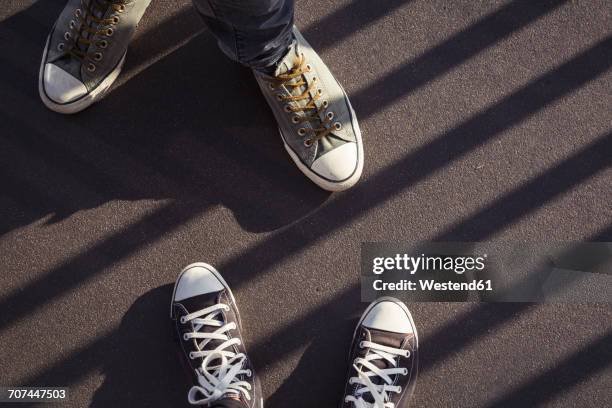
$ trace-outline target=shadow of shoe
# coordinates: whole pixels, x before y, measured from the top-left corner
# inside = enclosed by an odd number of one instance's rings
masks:
[[[102,371],[104,378],[102,385],[96,390],[90,405],[94,408],[103,407],[188,407],[187,399],[188,383],[186,379],[188,374],[181,365],[169,317],[169,306],[173,286],[169,284],[152,290],[139,297],[129,309],[123,318],[118,329],[103,349],[93,350],[103,362]]]

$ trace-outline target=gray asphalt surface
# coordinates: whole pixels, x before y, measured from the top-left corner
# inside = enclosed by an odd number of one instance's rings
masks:
[[[297,1],[296,22],[350,94],[364,133],[366,163],[362,182],[350,192],[330,195],[318,189],[293,166],[283,149],[273,119],[249,71],[225,59],[187,1],[153,1],[131,46],[125,70],[110,95],[80,115],[64,117],[44,109],[36,90],[41,48],[64,1],[4,0],[0,7],[0,385],[70,386],[69,407],[185,407],[187,384],[177,357],[168,321],[168,304],[173,281],[183,265],[200,260],[216,265],[234,288],[244,321],[250,353],[262,377],[267,407],[335,407],[341,395],[352,328],[365,305],[360,303],[358,280],[359,248],[362,241],[466,240],[533,241],[612,240],[612,8],[607,1],[500,2],[450,1]],[[421,371],[413,405],[420,407],[561,406],[608,407],[612,396],[612,308],[606,304],[503,304],[421,303],[409,305],[420,331]]]

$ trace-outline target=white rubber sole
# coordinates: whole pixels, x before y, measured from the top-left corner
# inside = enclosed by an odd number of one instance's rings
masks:
[[[351,113],[353,126],[355,131],[358,153],[358,161],[356,170],[350,178],[339,182],[332,182],[322,177],[303,164],[300,159],[292,150],[285,141],[279,127],[279,130],[285,149],[299,169],[312,181],[320,187],[328,191],[337,192],[346,190],[355,185],[360,178],[363,170],[364,160],[364,155],[361,131],[355,113],[348,97],[346,99]]]
[[[44,71],[50,37],[49,35],[46,42],[39,71],[39,92],[41,99],[47,108],[58,113],[67,114],[72,114],[77,113],[87,108],[102,97],[118,77],[124,64],[127,52],[123,56],[115,68],[95,89],[76,100],[68,103],[58,103],[47,96],[44,87]]]

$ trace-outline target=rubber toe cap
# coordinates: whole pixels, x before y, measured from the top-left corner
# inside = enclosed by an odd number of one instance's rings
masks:
[[[45,66],[43,78],[43,82],[45,93],[51,100],[57,103],[62,104],[68,103],[74,101],[88,93],[87,89],[83,83],[62,69],[51,63],[47,63]]]

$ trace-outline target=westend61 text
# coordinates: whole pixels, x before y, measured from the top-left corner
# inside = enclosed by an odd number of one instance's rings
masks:
[[[451,281],[445,282],[440,282],[430,279],[427,280],[423,279],[416,281],[402,280],[395,282],[385,282],[381,279],[373,281],[373,288],[377,291],[414,291],[418,290],[425,291],[492,291],[493,289],[491,280],[473,280],[469,282],[455,282]]]

